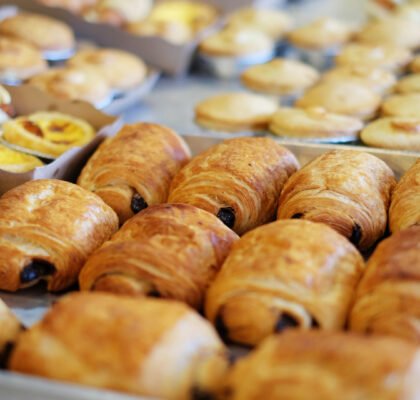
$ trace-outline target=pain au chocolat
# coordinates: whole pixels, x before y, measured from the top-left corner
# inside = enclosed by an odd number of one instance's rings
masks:
[[[181,204],[166,204],[152,206],[144,210],[125,223],[119,232],[88,259],[79,277],[81,290],[104,291],[135,296],[147,296],[171,298],[185,302],[196,309],[201,307],[205,292],[223,263],[234,242],[238,240],[237,235],[223,224],[216,216],[193,206]]]
[[[103,143],[90,159],[82,171],[78,179],[78,184],[84,188],[97,194],[117,213],[121,224],[143,209],[151,205],[164,203],[167,199],[171,181],[175,175],[188,161],[190,157],[189,149],[183,139],[170,129],[160,125],[147,123],[139,123],[130,125],[125,125],[114,138],[109,139]]]
[[[271,334],[293,328],[304,329],[318,328],[329,330],[338,330],[344,327],[358,281],[364,268],[363,259],[354,246],[342,236],[326,225],[300,220],[283,220],[262,226],[246,234],[236,243],[206,295],[206,315],[215,325],[223,337],[230,341],[248,345],[255,345]]]
[[[0,290],[14,291],[34,285],[40,280],[46,280],[50,291],[63,290],[76,283],[79,272],[88,256],[114,233],[118,227],[118,220],[116,215],[100,198],[76,185],[63,181],[46,179],[27,182],[5,193],[0,199]]]
[[[269,138],[257,138],[243,137],[227,140],[198,155],[177,174],[172,182],[168,202],[173,203],[181,203],[193,205],[208,211],[217,216],[229,227],[233,229],[236,233],[241,234],[260,225],[273,220],[278,201],[278,197],[285,182],[298,168],[298,163],[294,155],[288,150]]]

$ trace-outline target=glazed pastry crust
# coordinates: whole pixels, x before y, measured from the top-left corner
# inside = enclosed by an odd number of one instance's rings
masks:
[[[414,225],[420,225],[420,160],[417,161],[404,175],[398,183],[393,193],[389,213],[389,226],[392,233],[396,232]]]
[[[104,142],[89,160],[78,179],[78,184],[84,188],[97,194],[117,213],[121,224],[134,215],[136,210],[133,206],[134,196],[141,196],[146,206],[163,203],[167,200],[171,181],[177,172],[189,161],[190,153],[188,148],[183,139],[170,129],[160,125],[147,123],[139,123],[130,125],[125,125],[115,137]]]
[[[216,389],[227,367],[224,346],[209,323],[196,313],[181,303],[147,299],[142,300],[97,293],[78,293],[67,296],[54,305],[41,322],[22,334],[9,363],[9,368],[13,371],[49,378],[159,398],[178,400],[187,399],[194,388],[203,390]]]
[[[350,317],[350,328],[355,331],[364,333],[395,336],[420,343],[420,273],[418,267],[420,263],[420,226],[414,226],[398,232],[380,243],[368,262],[366,272],[358,288],[355,304]]]
[[[125,223],[119,232],[89,259],[80,273],[79,281],[81,290],[97,290],[139,296],[151,295],[180,300],[196,308],[200,308],[203,300],[204,293],[214,278],[238,236],[213,215],[205,211],[189,205],[176,204],[172,205],[160,205],[149,207]]]
[[[283,398],[290,400],[310,399],[317,400],[335,400],[374,399],[389,400],[418,398],[420,391],[418,378],[420,371],[420,354],[417,347],[407,342],[393,338],[377,337],[368,338],[353,334],[322,332],[290,332],[280,336],[272,336],[250,355],[238,361],[228,374],[223,392],[225,396],[220,397],[225,400],[251,400],[258,399],[273,400]]]
[[[333,150],[318,157],[297,172],[286,184],[281,195],[278,212],[277,219],[302,218],[327,224],[349,239],[362,250],[368,249],[384,234],[387,224],[387,214],[392,190],[395,184],[395,180],[392,170],[381,160],[367,153],[351,150]]]
[[[226,140],[195,157],[191,162],[178,173],[172,182],[168,202],[194,205],[216,215],[224,208],[230,208],[234,214],[234,223],[231,228],[237,233],[241,234],[273,219],[277,205],[279,195],[286,180],[298,169],[299,165],[294,155],[290,151],[268,138],[249,138],[243,137]]]
[[[258,228],[246,234],[234,246],[215,281],[208,291],[206,302],[206,315],[219,329],[227,339],[247,345],[256,345],[269,335],[287,328],[282,326],[282,319],[292,320],[292,326],[301,329],[310,329],[314,327],[329,330],[338,330],[343,328],[354,292],[364,267],[362,258],[356,249],[346,239],[324,224],[316,224],[309,221],[288,220],[275,222]]]
[[[0,34],[8,36],[12,36],[29,42],[42,51],[52,51],[71,50],[75,45],[75,38],[73,33],[69,26],[59,20],[42,15],[26,13],[21,13],[5,19],[0,22]]]
[[[70,286],[76,282],[80,270],[88,256],[114,233],[118,227],[118,220],[114,212],[95,195],[73,184],[63,181],[46,179],[27,182],[9,191],[0,198],[0,274],[2,278],[0,282],[0,290],[14,291],[35,284],[40,278],[48,280],[48,289],[52,291],[60,291]],[[46,276],[22,281],[22,272],[34,262],[47,263],[54,269]]]
[[[10,310],[6,304],[0,299],[0,364],[2,368],[7,360],[9,351],[16,341],[19,335],[23,329],[22,325],[18,319]]]

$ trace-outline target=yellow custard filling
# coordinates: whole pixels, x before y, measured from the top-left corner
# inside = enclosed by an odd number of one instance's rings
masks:
[[[11,172],[26,172],[43,165],[43,163],[37,158],[33,156],[22,153],[11,149],[5,146],[0,144],[0,170],[3,170]]]

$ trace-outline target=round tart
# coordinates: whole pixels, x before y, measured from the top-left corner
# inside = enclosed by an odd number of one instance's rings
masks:
[[[81,100],[89,102],[100,108],[110,101],[110,88],[105,78],[97,68],[68,66],[66,67],[52,69],[30,79],[29,83],[47,92],[52,95],[62,99],[71,100]]]
[[[381,110],[383,115],[388,116],[412,117],[416,118],[420,118],[420,93],[412,93],[408,94],[392,95],[383,102]]]
[[[312,50],[316,50],[332,48],[340,46],[350,40],[354,32],[354,30],[340,21],[330,18],[322,18],[314,21],[309,24],[296,29],[289,33],[288,38],[293,45],[297,47]]]
[[[141,59],[134,55],[125,51],[114,49],[105,49],[90,49],[82,50],[75,55],[69,62],[70,65],[77,66],[89,66],[97,68],[104,76],[108,82],[111,88],[119,90],[126,90],[140,84],[145,78],[147,74],[147,67]]]
[[[133,34],[141,36],[157,36],[175,44],[182,44],[190,41],[193,37],[193,33],[190,27],[177,21],[158,21],[147,19],[126,25],[126,30]]]
[[[393,90],[397,93],[404,94],[416,93],[420,93],[420,73],[415,74],[409,75],[399,80],[395,86]]]
[[[53,157],[57,157],[72,147],[81,146],[89,142],[95,135],[94,129],[85,121],[65,114],[54,112],[40,112],[27,116],[23,116],[7,122],[3,126],[3,138],[9,143]]]
[[[41,3],[48,6],[54,7],[58,7],[66,9],[72,12],[77,14],[81,12],[86,8],[95,5],[97,2],[97,0],[37,0]]]
[[[331,113],[322,108],[313,107],[305,109],[293,108],[280,108],[272,117],[269,130],[278,136],[312,140],[337,139],[344,138],[348,140],[357,140],[359,131],[363,128],[363,124],[359,119]]]
[[[371,123],[364,128],[360,135],[361,139],[366,145],[381,148],[405,150],[420,151],[420,118],[400,117],[388,117],[384,118],[381,118]]]
[[[16,38],[4,36],[0,36],[0,80],[7,83],[14,83],[19,82],[44,71],[48,68],[46,61],[44,60],[40,51],[29,43]]]
[[[368,120],[374,117],[381,102],[381,97],[372,90],[359,82],[339,80],[340,81],[328,81],[322,82],[310,89],[297,101],[296,105],[303,108],[312,107],[321,107],[330,112],[349,116],[364,120]]]
[[[273,51],[274,47],[274,41],[268,36],[262,32],[254,29],[245,28],[241,29],[231,28],[225,28],[201,42],[199,49],[202,54],[212,56],[219,56],[238,57],[247,55]]]
[[[420,73],[420,56],[416,56],[413,60],[411,64],[410,65],[410,71],[414,73]]]
[[[75,45],[75,37],[70,27],[64,23],[60,21],[43,15],[23,13],[5,19],[0,22],[0,34],[19,38],[31,43],[36,47],[43,52],[71,52]]]
[[[395,86],[396,80],[395,75],[389,71],[383,69],[358,66],[343,66],[332,69],[325,73],[321,78],[325,81],[350,81],[357,82],[368,87],[381,95],[383,95],[390,91],[391,87]]]
[[[377,45],[393,45],[402,48],[414,50],[420,47],[420,24],[403,18],[393,16],[387,18],[372,22],[368,24],[361,30],[357,36],[357,40],[362,43]]]
[[[16,173],[22,173],[27,172],[36,168],[45,165],[38,158],[9,148],[1,144],[0,145],[0,170]]]
[[[265,64],[253,66],[246,70],[241,77],[242,82],[246,87],[259,92],[278,95],[289,95],[298,93],[314,85],[319,78],[319,73],[315,68],[298,61],[278,58]]]
[[[243,27],[251,28],[262,31],[275,40],[281,39],[293,26],[293,21],[290,16],[280,11],[271,9],[255,8],[249,7],[238,10],[231,15],[228,20],[228,26],[238,28],[245,28]]]
[[[335,63],[340,66],[352,66],[372,68],[381,68],[397,72],[401,72],[408,64],[412,60],[412,55],[409,50],[392,45],[388,45],[384,44],[380,45],[374,45],[358,43],[352,43],[345,46],[335,58]]]
[[[196,122],[206,128],[217,130],[232,132],[251,130],[262,130],[266,129],[273,113],[277,110],[277,105],[272,101],[257,95],[245,93],[227,93],[208,98],[197,105],[195,110]]]

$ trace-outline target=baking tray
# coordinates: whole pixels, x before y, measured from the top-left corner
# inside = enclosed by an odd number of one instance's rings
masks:
[[[19,400],[23,399],[40,400],[70,400],[81,399],[85,400],[98,399],[105,400],[109,399],[122,400],[134,399],[133,397],[129,397],[112,392],[85,388],[79,386],[60,383],[53,381],[6,372],[0,372],[0,399],[10,399]],[[365,151],[382,159],[391,167],[398,178],[416,161],[420,154],[369,148],[362,148],[355,146],[349,146],[343,147],[338,145],[316,144],[311,145],[279,139],[274,139],[292,151],[302,165],[327,151],[335,149],[353,149]],[[26,327],[30,326],[41,318],[54,301],[58,299],[58,295],[46,293],[45,286],[41,285],[15,293],[0,292],[0,296]],[[222,141],[221,138],[197,136],[183,136],[191,149],[193,156]],[[236,346],[233,351],[237,355],[244,354],[245,350]]]

